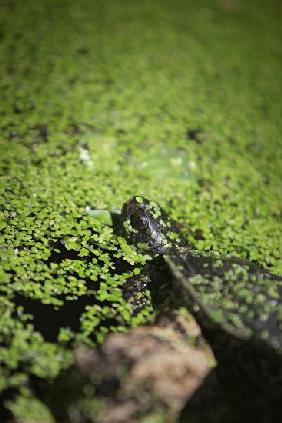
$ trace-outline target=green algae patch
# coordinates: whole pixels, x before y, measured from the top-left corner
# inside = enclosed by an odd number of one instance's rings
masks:
[[[281,158],[281,99],[279,95],[281,67],[280,25],[281,7],[277,2],[235,1],[237,7],[229,9],[221,2],[175,0],[173,7],[168,1],[110,2],[26,1],[22,4],[16,1],[4,2],[0,7],[0,79],[1,101],[0,132],[0,231],[0,317],[1,361],[0,390],[5,393],[9,387],[20,393],[10,412],[29,421],[37,413],[48,416],[23,388],[29,386],[30,375],[45,380],[53,379],[72,364],[72,346],[81,342],[94,345],[102,341],[108,332],[119,331],[152,320],[155,312],[150,301],[139,316],[134,316],[122,293],[123,284],[141,271],[148,258],[115,234],[108,215],[90,211],[119,209],[131,195],[144,196],[160,204],[180,223],[185,236],[201,250],[214,250],[255,260],[281,274]]]

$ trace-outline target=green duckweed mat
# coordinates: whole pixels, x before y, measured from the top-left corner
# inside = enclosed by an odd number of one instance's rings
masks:
[[[281,76],[282,66],[281,43],[281,4],[276,1],[198,0],[84,1],[48,0],[27,1],[3,0],[0,4],[0,153],[1,180],[0,311],[1,364],[0,387],[7,406],[20,421],[53,421],[49,412],[29,389],[29,376],[47,379],[54,378],[72,363],[72,347],[81,342],[94,345],[112,331],[121,331],[152,319],[155,312],[150,304],[136,316],[132,316],[119,287],[132,275],[138,273],[147,259],[115,234],[97,209],[118,210],[130,195],[143,195],[160,203],[181,225],[185,234],[200,249],[222,251],[257,261],[281,274],[281,141],[282,125]],[[125,271],[115,271],[122,260]]]

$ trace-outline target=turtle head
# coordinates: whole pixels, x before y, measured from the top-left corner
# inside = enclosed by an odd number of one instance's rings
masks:
[[[138,196],[134,196],[124,203],[121,214],[121,218],[122,234],[127,240],[131,244],[137,245],[138,247],[147,251],[152,255],[165,254],[171,250],[184,245],[184,239],[180,231],[175,223],[158,204],[145,198]]]

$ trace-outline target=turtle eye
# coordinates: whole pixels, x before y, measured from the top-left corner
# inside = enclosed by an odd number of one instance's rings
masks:
[[[139,215],[135,213],[136,214],[131,215],[130,220],[130,222],[133,228],[138,230],[142,230],[146,229],[147,225],[147,223],[145,219],[141,219],[143,218]]]

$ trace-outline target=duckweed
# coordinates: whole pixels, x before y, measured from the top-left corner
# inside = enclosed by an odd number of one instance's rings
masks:
[[[107,333],[126,329],[150,320],[155,316],[150,303],[136,316],[132,315],[130,306],[123,298],[121,288],[124,282],[139,273],[150,257],[142,254],[113,232],[108,215],[90,211],[119,209],[128,197],[139,194],[160,203],[175,220],[179,221],[186,236],[201,250],[214,250],[255,260],[281,273],[281,162],[278,152],[281,147],[281,100],[278,95],[281,66],[278,2],[234,1],[237,7],[228,9],[226,2],[190,1],[176,0],[172,7],[169,1],[141,1],[125,4],[117,0],[106,2],[27,0],[23,3],[12,0],[0,4],[0,76],[1,98],[0,137],[0,231],[0,328],[1,350],[0,390],[4,392],[11,387],[16,392],[13,403],[7,402],[6,406],[16,418],[29,422],[39,415],[42,421],[51,422],[53,418],[28,388],[30,375],[50,380],[72,364],[72,345],[82,342],[92,345],[102,341]]]

